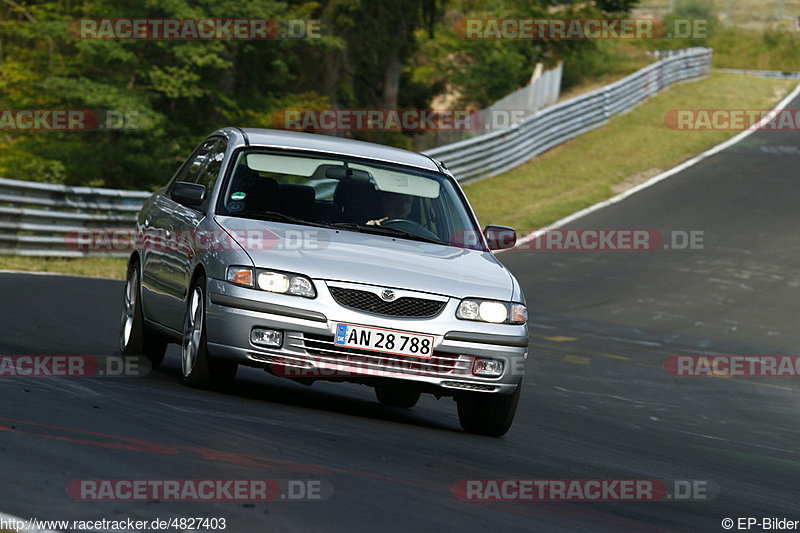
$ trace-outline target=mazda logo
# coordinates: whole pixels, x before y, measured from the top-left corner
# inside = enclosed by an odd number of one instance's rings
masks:
[[[394,291],[393,290],[385,289],[387,290],[383,290],[380,294],[381,299],[387,302],[390,302],[394,300],[396,296]]]

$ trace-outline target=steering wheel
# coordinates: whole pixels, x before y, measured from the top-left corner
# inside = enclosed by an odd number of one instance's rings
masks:
[[[421,224],[413,220],[405,218],[394,218],[383,221],[379,224],[382,226],[389,227],[415,234],[420,236],[438,240],[441,240],[440,237]]]

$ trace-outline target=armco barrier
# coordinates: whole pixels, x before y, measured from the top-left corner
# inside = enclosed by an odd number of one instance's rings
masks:
[[[151,193],[145,192],[83,187],[72,187],[4,179],[0,178],[0,254],[10,254],[28,256],[74,257],[88,255],[67,245],[66,238],[69,234],[84,229],[130,228],[134,225],[136,214],[145,200]],[[118,253],[110,255],[126,255]]]
[[[492,132],[463,141],[431,149],[425,153],[444,162],[461,182],[494,176],[520,165],[541,153],[582,133],[605,124],[611,116],[627,111],[642,101],[677,82],[707,75],[711,67],[712,50],[707,48],[693,48],[674,52],[670,55],[616,82],[596,90],[542,109],[536,112],[509,128]]]

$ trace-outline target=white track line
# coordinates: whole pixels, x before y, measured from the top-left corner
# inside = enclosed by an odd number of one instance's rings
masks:
[[[799,85],[762,119],[755,128],[746,130],[700,154],[658,175],[607,200],[598,203],[567,216],[545,227],[535,231],[519,239],[516,246],[523,246],[547,231],[558,228],[594,212],[621,201],[634,194],[682,171],[717,153],[722,151],[737,143],[760,129],[771,120],[778,111],[785,109],[788,104],[800,94],[800,85]]]

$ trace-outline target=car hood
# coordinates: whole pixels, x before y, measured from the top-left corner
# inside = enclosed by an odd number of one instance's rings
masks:
[[[511,275],[492,253],[359,232],[262,221],[234,217],[216,216],[215,220],[252,258],[256,267],[266,268],[303,274],[315,279],[344,281],[426,292],[456,297],[475,297],[504,300],[509,300],[513,293],[513,284]]]

